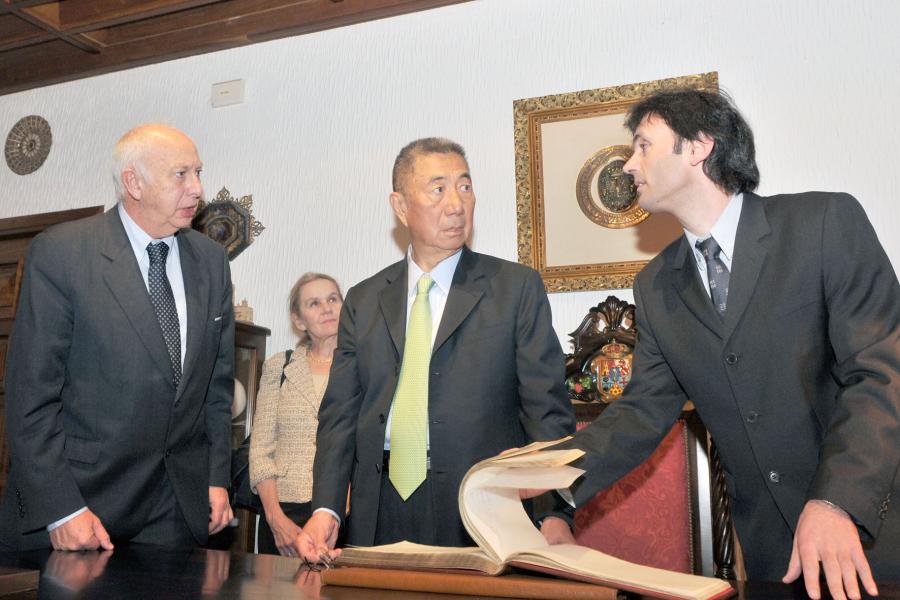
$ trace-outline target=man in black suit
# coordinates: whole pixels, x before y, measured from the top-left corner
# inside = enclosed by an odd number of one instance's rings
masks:
[[[36,237],[29,248],[10,348],[6,385],[6,425],[12,463],[0,516],[0,546],[16,549],[52,546],[60,550],[110,549],[114,542],[128,540],[166,545],[195,545],[226,525],[233,518],[226,491],[230,478],[230,408],[233,392],[233,315],[229,266],[223,247],[189,228],[202,193],[200,160],[193,142],[181,131],[159,124],[133,128],[118,143],[114,152],[114,180],[119,203],[105,214],[58,226]]]
[[[447,139],[427,138],[410,143],[399,153],[394,166],[391,205],[398,219],[408,228],[411,244],[406,258],[350,289],[340,317],[339,338],[327,390],[321,404],[314,471],[313,509],[318,509],[304,528],[307,558],[316,560],[323,549],[333,549],[348,489],[351,484],[347,543],[358,545],[384,544],[404,539],[427,544],[456,546],[472,544],[461,523],[457,505],[458,486],[470,466],[509,447],[562,437],[574,431],[574,418],[564,385],[564,359],[551,323],[549,304],[539,274],[527,267],[473,252],[465,244],[472,231],[475,196],[463,148]],[[565,520],[550,515],[542,524],[549,537],[571,539]],[[418,453],[411,468],[398,457],[414,451]],[[420,300],[427,310],[422,333],[418,324]],[[414,434],[407,428],[411,419],[419,422]],[[409,383],[417,369],[421,370],[417,383]]]
[[[900,357],[900,292],[896,275],[860,205],[849,195],[819,192],[763,197],[752,194],[759,180],[751,129],[725,96],[708,92],[677,90],[658,93],[633,106],[626,122],[634,134],[634,154],[623,168],[634,177],[641,206],[652,213],[670,213],[679,220],[686,234],[668,247],[637,276],[634,289],[638,335],[631,382],[621,399],[609,407],[595,423],[578,433],[571,444],[588,452],[581,465],[588,473],[574,489],[576,504],[584,503],[648,456],[669,430],[687,399],[692,400],[721,452],[748,575],[753,579],[794,581],[802,572],[811,598],[820,597],[820,560],[832,596],[859,598],[858,575],[869,594],[877,592],[869,567],[878,580],[900,580],[900,518],[888,503],[900,492],[896,475],[900,458]]]

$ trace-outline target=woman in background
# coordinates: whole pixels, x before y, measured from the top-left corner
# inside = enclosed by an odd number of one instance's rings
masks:
[[[331,276],[318,273],[305,273],[294,285],[290,293],[289,310],[293,329],[300,339],[293,353],[281,352],[266,360],[261,378],[250,449],[250,482],[263,504],[264,518],[259,521],[258,552],[298,557],[297,539],[303,525],[310,516],[313,465],[319,408],[328,380],[334,350],[337,343],[338,319],[343,300],[339,286]]]

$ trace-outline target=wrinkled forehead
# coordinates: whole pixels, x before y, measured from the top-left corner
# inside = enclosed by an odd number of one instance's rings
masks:
[[[436,178],[451,177],[457,178],[461,176],[470,177],[468,162],[464,157],[454,152],[446,153],[420,153],[415,156],[410,174],[411,178],[417,180],[428,180]]]
[[[192,141],[187,136],[182,135],[178,136],[154,136],[148,140],[143,155],[145,162],[163,166],[201,167],[202,163],[196,148]]]

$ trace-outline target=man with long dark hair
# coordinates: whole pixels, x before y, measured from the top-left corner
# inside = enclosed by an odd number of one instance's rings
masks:
[[[633,177],[642,207],[652,213],[672,213],[684,228],[684,235],[669,246],[638,275],[634,289],[639,335],[634,360],[633,378],[622,399],[610,406],[592,426],[578,433],[572,443],[588,452],[581,465],[588,473],[573,491],[577,503],[583,503],[645,459],[669,430],[687,399],[692,400],[721,452],[747,573],[751,579],[793,581],[803,573],[809,596],[820,598],[820,564],[833,598],[860,598],[858,578],[870,594],[878,593],[874,580],[900,582],[900,518],[889,505],[898,495],[897,471],[900,458],[900,373],[897,356],[900,333],[900,288],[894,271],[859,203],[847,194],[817,192],[762,197],[752,193],[759,181],[751,129],[726,96],[711,92],[681,89],[661,92],[634,105],[628,117],[635,152],[623,169]]]

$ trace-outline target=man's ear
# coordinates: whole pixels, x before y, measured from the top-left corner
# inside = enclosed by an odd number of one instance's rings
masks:
[[[688,142],[689,156],[689,161],[692,166],[696,166],[702,163],[708,158],[714,147],[715,141],[703,132],[700,132],[698,139]]]
[[[122,171],[121,176],[122,182],[126,190],[131,197],[137,200],[140,200],[142,195],[142,180],[134,167],[127,167]]]
[[[398,219],[402,222],[404,226],[407,226],[407,221],[406,214],[408,206],[408,202],[402,193],[396,192],[392,192],[389,196],[389,201],[394,212]]]

